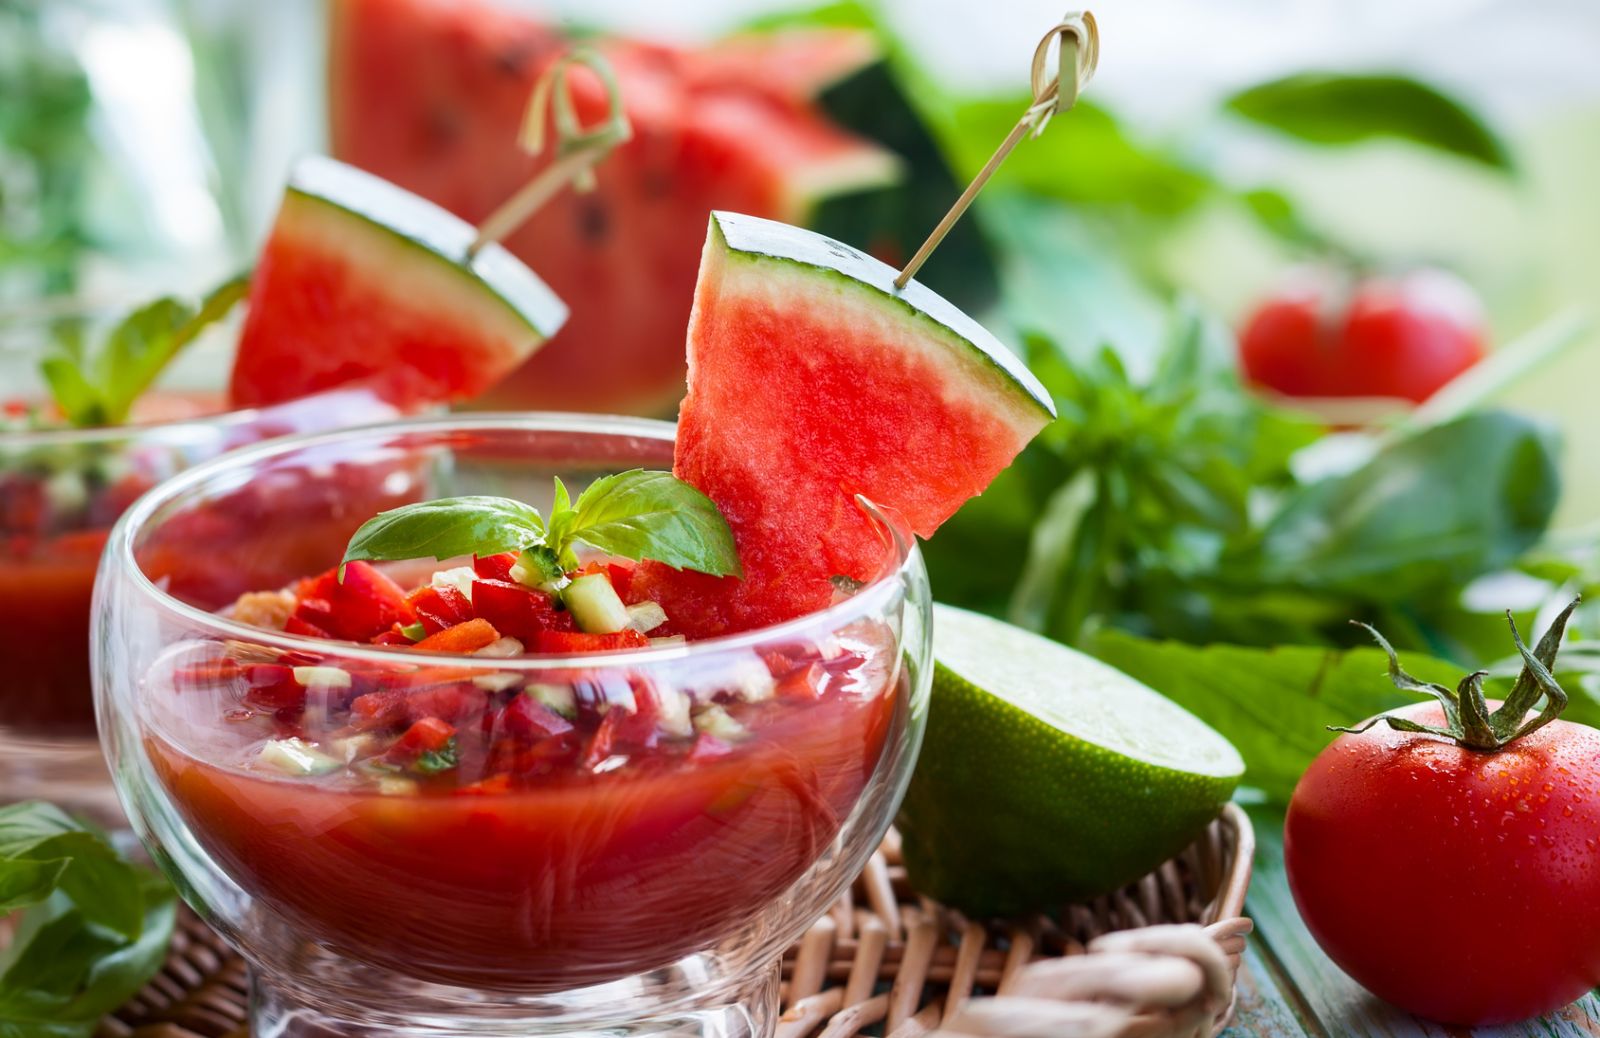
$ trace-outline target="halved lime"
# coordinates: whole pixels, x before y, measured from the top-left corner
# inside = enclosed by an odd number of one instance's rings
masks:
[[[1192,714],[1121,672],[1066,646],[985,616],[942,605],[934,607],[935,674],[925,743],[899,820],[911,882],[920,891],[979,917],[1047,910],[1109,892],[1149,871],[1193,841],[1231,795],[1245,768],[1234,747]]]

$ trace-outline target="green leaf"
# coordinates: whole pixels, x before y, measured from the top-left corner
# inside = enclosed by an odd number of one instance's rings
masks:
[[[666,472],[637,469],[600,478],[589,485],[579,497],[569,536],[600,550],[631,559],[650,559],[678,569],[691,569],[717,576],[743,575],[731,530],[715,504],[697,489]]]
[[[131,313],[112,329],[91,358],[85,355],[81,344],[67,344],[41,361],[41,371],[63,413],[72,424],[82,426],[113,425],[125,422],[134,404],[179,352],[209,326],[224,317],[248,291],[248,276],[240,276],[219,286],[196,307],[170,297],[160,298]]]
[[[1380,137],[1398,138],[1465,158],[1501,171],[1512,171],[1513,162],[1509,149],[1493,130],[1463,103],[1422,82],[1401,75],[1347,75],[1307,71],[1247,89],[1228,100],[1228,107],[1246,118],[1308,142],[1341,146]]]
[[[92,426],[106,424],[107,418],[97,390],[85,377],[79,362],[65,355],[49,355],[40,360],[41,374],[55,401],[69,422],[78,426]]]
[[[36,860],[65,859],[68,863],[60,877],[60,889],[69,896],[88,922],[103,926],[129,938],[138,936],[141,919],[138,892],[139,874],[127,866],[110,846],[93,833],[84,830],[58,809],[39,803],[19,803],[0,808],[0,860],[27,858]]]
[[[12,900],[0,904],[8,908],[31,902],[20,915],[15,934],[0,955],[0,1038],[89,1038],[103,1015],[122,1004],[159,969],[175,922],[175,903],[172,890],[160,877],[122,861],[106,843],[48,804],[24,803],[0,808],[0,887]],[[59,884],[52,892],[40,886],[52,872]],[[54,861],[28,856],[58,854]]]
[[[1108,628],[1095,634],[1087,647],[1094,655],[1155,689],[1201,718],[1232,742],[1246,760],[1245,784],[1261,789],[1272,802],[1286,803],[1304,770],[1333,737],[1326,726],[1354,724],[1392,708],[1424,700],[1397,691],[1387,677],[1387,658],[1379,648],[1340,650],[1295,646],[1261,649],[1230,645],[1194,646],[1146,639]],[[1409,652],[1402,659],[1406,670],[1421,680],[1454,685],[1462,673],[1452,664]],[[1574,700],[1571,719],[1592,723],[1600,719],[1600,704]]]
[[[9,859],[0,861],[0,915],[38,903],[50,895],[57,887],[62,874],[71,863],[66,859],[39,860]]]
[[[433,558],[441,560],[468,554],[486,555],[526,548],[543,543],[546,528],[538,512],[530,506],[511,499],[488,496],[465,496],[405,505],[379,514],[362,525],[351,538],[342,562],[362,560],[382,561]]]
[[[458,766],[458,748],[453,736],[444,748],[424,753],[418,757],[413,767],[417,772],[426,775],[432,775],[453,769]]]
[[[1289,497],[1266,528],[1245,569],[1252,578],[1270,584],[1352,594],[1369,600],[1398,601],[1451,591],[1475,577],[1507,566],[1542,538],[1560,495],[1556,435],[1533,419],[1504,412],[1482,412],[1428,429],[1383,448],[1356,471],[1309,485]]]
[[[1081,100],[1068,114],[1053,121],[1041,137],[1024,141],[995,173],[988,189],[1017,188],[1040,197],[1124,207],[1148,214],[1168,217],[1188,212],[1218,189],[1211,177],[1161,149],[1133,139],[1109,111],[1091,102]],[[938,105],[929,98],[922,108],[960,176],[969,178],[981,169],[1032,102],[1030,97],[1020,95],[984,100],[949,99]]]

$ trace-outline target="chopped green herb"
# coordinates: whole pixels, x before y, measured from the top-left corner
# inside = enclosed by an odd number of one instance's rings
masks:
[[[458,765],[458,753],[456,740],[452,737],[444,748],[422,754],[412,766],[415,771],[424,775],[432,775],[453,769]]]

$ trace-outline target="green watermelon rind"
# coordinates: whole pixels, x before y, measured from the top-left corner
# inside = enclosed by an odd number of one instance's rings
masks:
[[[476,236],[476,228],[446,210],[373,174],[324,156],[307,156],[296,162],[289,179],[286,195],[350,215],[449,268],[453,273],[482,289],[486,299],[497,303],[542,341],[555,334],[567,320],[568,307],[530,268],[498,244],[488,244],[469,259],[466,252]]]
[[[896,309],[903,316],[928,324],[930,333],[942,339],[954,338],[985,364],[998,388],[1043,424],[1057,417],[1051,395],[1012,351],[967,314],[913,278],[903,290],[894,286],[897,270],[858,250],[821,234],[776,221],[725,211],[713,211],[708,247],[719,247],[726,257],[759,261],[774,261],[811,268],[873,293],[879,305]]]

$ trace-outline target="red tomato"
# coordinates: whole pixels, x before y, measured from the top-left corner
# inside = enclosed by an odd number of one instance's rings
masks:
[[[1340,737],[1314,761],[1294,792],[1285,826],[1285,859],[1291,888],[1306,925],[1329,956],[1358,982],[1389,1002],[1431,1020],[1467,1026],[1498,1024],[1548,1013],[1573,1001],[1600,983],[1600,731],[1557,720],[1495,752],[1479,752],[1433,735],[1396,732],[1384,726]],[[1428,703],[1401,710],[1400,715],[1431,726],[1444,723],[1439,705]]]
[[[1481,307],[1471,289],[1455,276],[1436,269],[1421,269],[1396,277],[1371,277],[1348,289],[1334,276],[1307,271],[1297,274],[1249,317],[1240,336],[1240,360],[1250,382],[1292,397],[1389,397],[1420,403],[1483,358],[1485,334]]]

